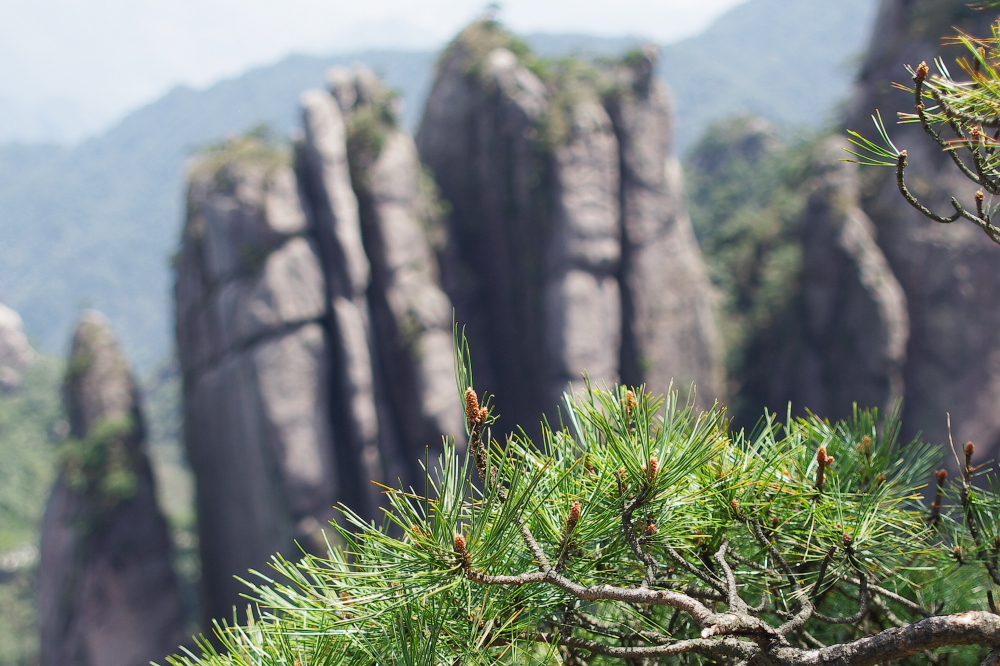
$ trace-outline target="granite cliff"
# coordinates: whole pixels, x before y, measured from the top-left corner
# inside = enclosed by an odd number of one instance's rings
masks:
[[[202,556],[203,605],[207,617],[228,617],[243,587],[233,576],[264,563],[275,552],[291,552],[296,538],[309,542],[330,517],[339,487],[329,410],[329,347],[324,323],[327,310],[324,279],[316,241],[305,234],[308,224],[289,155],[252,137],[226,145],[191,168],[188,218],[178,259],[176,289],[178,350],[183,373],[185,439],[190,463],[196,475],[199,536]]]
[[[534,428],[545,410],[550,416],[570,381],[581,385],[585,370],[594,382],[646,382],[651,391],[662,394],[672,381],[683,390],[695,382],[702,405],[722,396],[721,361],[705,268],[684,210],[678,165],[671,155],[670,103],[664,85],[652,76],[656,52],[644,49],[615,64],[542,63],[494,21],[481,21],[464,30],[443,54],[416,143],[450,207],[441,263],[444,287],[455,304],[458,320],[467,326],[480,386],[496,395],[505,426]]]
[[[302,95],[303,134],[291,151],[254,136],[231,140],[190,168],[187,220],[177,264],[177,332],[184,387],[185,440],[197,482],[205,618],[227,617],[244,587],[232,577],[262,566],[275,551],[294,556],[299,547],[317,551],[326,547],[321,529],[336,516],[332,506],[342,501],[367,520],[377,518],[381,492],[373,482],[414,484],[426,449],[439,450],[442,436],[458,434],[462,427],[460,402],[454,382],[450,303],[437,284],[437,264],[424,228],[435,223],[432,194],[427,191],[413,144],[386,103],[389,94],[367,69],[333,71],[331,90],[311,90]]]
[[[341,501],[367,520],[378,517],[379,483],[415,484],[423,477],[419,462],[440,449],[441,436],[462,434],[463,420],[454,374],[452,303],[459,323],[467,324],[480,388],[498,395],[505,428],[536,427],[546,410],[551,416],[563,391],[587,372],[593,381],[645,382],[654,393],[696,382],[703,405],[722,395],[721,364],[707,276],[684,207],[678,164],[671,154],[671,109],[667,91],[653,75],[655,51],[639,51],[626,61],[597,65],[567,60],[542,79],[525,64],[537,61],[494,22],[480,22],[463,31],[444,55],[417,142],[400,125],[394,95],[364,67],[331,70],[328,88],[302,94],[302,132],[291,152],[259,135],[230,140],[200,158],[189,170],[188,216],[176,265],[177,332],[184,387],[185,438],[197,482],[205,618],[228,616],[241,588],[231,577],[262,566],[271,553],[323,548],[320,531]]]

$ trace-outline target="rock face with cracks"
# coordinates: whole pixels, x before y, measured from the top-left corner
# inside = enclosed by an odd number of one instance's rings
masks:
[[[709,404],[722,393],[721,361],[707,275],[683,206],[678,167],[670,152],[670,108],[666,90],[652,76],[656,55],[648,49],[611,68],[557,68],[544,80],[531,69],[530,56],[492,20],[471,25],[452,42],[442,58],[417,139],[422,160],[429,166],[451,210],[447,218],[448,243],[442,252],[443,284],[455,304],[458,320],[467,325],[479,384],[497,396],[499,408],[509,426],[538,424],[543,410],[551,416],[568,382],[582,383],[584,371],[595,382],[646,382],[653,392],[663,392],[672,380],[682,388],[696,382],[700,400]]]
[[[192,165],[189,179],[188,216],[177,264],[176,300],[178,348],[184,375],[185,440],[197,482],[205,618],[230,617],[244,586],[233,578],[263,567],[275,551],[294,556],[299,547],[323,551],[323,527],[338,516],[332,507],[341,501],[366,519],[377,519],[382,492],[372,481],[416,483],[427,449],[440,450],[442,436],[458,434],[463,426],[455,383],[450,301],[439,286],[431,230],[437,219],[434,194],[420,166],[412,139],[399,128],[389,94],[366,69],[331,73],[332,91],[312,90],[302,95],[303,134],[290,153],[253,136],[232,140]]]
[[[63,398],[70,423],[70,439],[63,444],[59,474],[48,504],[42,527],[38,591],[39,622],[41,631],[41,664],[48,666],[140,666],[169,655],[184,639],[184,614],[171,559],[172,549],[165,520],[157,507],[151,470],[143,445],[145,433],[135,384],[125,358],[105,318],[96,312],[85,312],[74,335]]]
[[[188,218],[178,259],[176,292],[178,349],[184,376],[185,442],[196,479],[205,617],[229,617],[245,586],[232,577],[262,566],[274,552],[293,553],[295,538],[310,546],[324,523],[333,517],[332,506],[338,498],[339,479],[330,420],[330,347],[326,326],[328,308],[324,275],[317,242],[308,233],[309,222],[301,200],[295,174],[286,156],[254,139],[246,139],[192,166],[188,198]]]

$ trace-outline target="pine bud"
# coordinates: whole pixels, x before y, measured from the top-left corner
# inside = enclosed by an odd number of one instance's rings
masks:
[[[885,474],[880,474],[878,478],[877,479],[877,485],[881,485],[887,481],[887,478]]]
[[[478,398],[475,391],[472,387],[468,387],[465,392],[466,412],[467,420],[470,425],[478,423],[480,419],[480,414],[481,412]]]
[[[629,414],[633,412],[637,405],[637,400],[633,391],[629,389],[626,394],[626,409]]]
[[[572,505],[567,520],[566,530],[568,534],[574,530],[580,519],[582,511],[581,505],[579,501],[575,501]]]
[[[845,549],[851,549],[853,542],[853,538],[851,535],[844,533],[842,536],[842,542]]]
[[[922,61],[918,66],[916,70],[916,78],[920,80],[926,79],[929,73],[929,68],[926,62]]]
[[[822,493],[825,481],[825,469],[834,462],[835,458],[827,455],[827,450],[825,446],[820,446],[816,455],[817,467],[815,484],[818,491]]]
[[[584,467],[588,474],[592,475],[596,475],[597,471],[596,467],[593,464],[590,460],[589,453],[584,458]]]
[[[937,483],[940,487],[944,485],[948,476],[948,473],[946,469],[940,469],[934,473]]]
[[[857,447],[858,452],[865,456],[867,458],[869,458],[872,452],[872,441],[870,436],[865,436],[862,441]]]
[[[462,558],[464,561],[468,557],[466,540],[463,534],[459,534],[454,537],[454,549]]]
[[[650,480],[654,480],[658,474],[659,468],[659,462],[657,456],[651,456],[649,463],[649,476]]]
[[[960,546],[955,546],[952,554],[955,559],[959,565],[963,565],[963,554],[962,550]]]
[[[771,522],[772,529],[776,529],[780,524],[781,523],[780,519],[776,516],[772,517]]]
[[[977,190],[977,191],[974,196],[977,203],[978,204],[982,204],[984,200],[985,196],[984,192],[981,190]]]
[[[967,462],[971,459],[974,454],[975,450],[975,444],[970,441],[965,444],[964,450]]]
[[[658,528],[654,523],[650,523],[646,529],[646,534],[650,536],[654,535],[658,533]]]

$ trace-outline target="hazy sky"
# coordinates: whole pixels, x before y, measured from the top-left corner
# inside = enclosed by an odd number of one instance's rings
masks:
[[[106,121],[155,98],[180,82],[200,87],[258,64],[270,63],[291,52],[327,53],[369,47],[431,47],[440,45],[466,23],[482,13],[487,3],[480,0],[141,0],[0,0],[0,100],[32,107],[62,101],[78,107],[81,114]],[[641,35],[666,43],[701,31],[714,17],[746,0],[503,0],[499,18],[518,32],[580,32],[610,36]]]

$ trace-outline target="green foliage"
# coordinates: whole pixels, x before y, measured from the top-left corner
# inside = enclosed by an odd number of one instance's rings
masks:
[[[6,572],[0,564],[0,664],[4,666],[26,666],[37,663],[38,648],[37,613],[35,606],[33,554],[37,555],[38,528],[44,512],[46,498],[54,475],[56,443],[67,426],[62,416],[59,394],[63,371],[60,362],[48,357],[38,357],[25,374],[22,385],[17,390],[0,394],[0,524],[0,563],[9,559],[22,560]]]
[[[132,418],[104,420],[94,425],[85,439],[67,438],[59,447],[59,463],[67,484],[73,490],[87,497],[100,512],[108,511],[136,494],[137,480],[134,468],[133,454],[129,439],[135,436],[137,425]]]
[[[368,90],[373,98],[362,100],[345,114],[346,128],[346,141],[352,180],[356,187],[366,188],[368,170],[380,155],[390,132],[398,128],[398,123],[395,110],[398,94],[382,85]]]
[[[32,666],[38,663],[39,643],[38,638],[37,615],[33,585],[34,579],[34,570],[28,570],[6,575],[0,574],[5,579],[0,579],[0,663],[4,666]]]
[[[48,357],[39,357],[26,372],[21,388],[9,393],[0,393],[0,473],[0,553],[25,542],[34,543],[37,526],[41,519],[48,490],[53,478],[56,443],[66,426],[62,416],[59,393],[62,371],[61,364]]]
[[[231,190],[235,183],[228,167],[233,164],[256,164],[262,166],[268,171],[291,163],[291,151],[289,145],[265,125],[254,127],[244,134],[206,145],[199,151],[201,159],[195,164],[194,173],[207,173],[212,175],[217,186],[224,191]]]
[[[942,458],[938,449],[918,441],[900,443],[898,418],[881,420],[877,411],[858,411],[846,422],[830,423],[813,416],[779,423],[770,415],[754,437],[732,432],[722,409],[698,412],[672,394],[663,399],[622,387],[606,390],[590,388],[567,400],[561,428],[544,430],[540,443],[515,434],[503,444],[489,438],[492,415],[471,389],[465,393],[470,439],[464,453],[451,441],[421,490],[390,489],[385,522],[379,527],[344,509],[351,530],[335,527],[345,545],[294,563],[276,556],[272,572],[251,585],[258,612],[246,626],[217,626],[218,649],[204,640],[199,651],[170,659],[174,666],[304,664],[567,664],[616,662],[610,649],[649,646],[662,651],[708,644],[738,652],[755,649],[756,642],[731,637],[709,640],[704,632],[737,610],[732,595],[763,606],[754,614],[796,646],[839,643],[882,628],[894,618],[919,619],[921,608],[897,595],[956,611],[985,607],[989,578],[974,560],[991,556],[960,538],[961,510],[932,521],[919,493]],[[680,606],[634,600],[655,598],[659,589],[708,607],[709,621]],[[856,621],[837,623],[859,609],[860,578],[876,590]],[[1000,507],[996,492],[974,491],[982,516]],[[460,382],[472,381],[464,346],[460,343]],[[957,537],[969,554],[959,564],[953,556]],[[728,558],[740,583],[726,587]],[[797,628],[788,618],[815,609]]]
[[[147,451],[153,472],[158,505],[169,525],[174,548],[174,567],[180,579],[182,596],[188,616],[193,626],[199,616],[200,561],[196,520],[194,478],[187,461],[182,439],[182,392],[179,362],[174,359],[143,380],[144,411],[148,442]]]
[[[492,18],[488,18],[473,23],[464,29],[448,46],[439,58],[442,60],[447,59],[454,49],[464,49],[467,54],[465,75],[475,79],[482,74],[482,67],[489,53],[498,48],[504,48],[512,52],[521,63],[541,75],[544,68],[528,44],[509,31],[498,21]]]

